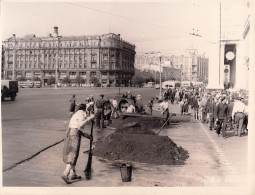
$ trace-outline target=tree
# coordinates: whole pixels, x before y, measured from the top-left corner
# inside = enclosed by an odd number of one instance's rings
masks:
[[[42,80],[38,77],[34,77],[33,80],[34,81],[40,81]]]
[[[97,77],[92,77],[90,80],[90,82],[96,86],[99,84],[100,84],[100,83]]]
[[[21,76],[17,78],[17,81],[26,81],[27,80],[26,77],[22,76]]]
[[[140,88],[142,86],[145,80],[143,77],[136,75],[132,78],[132,82],[134,85],[138,85]]]
[[[67,76],[63,79],[62,83],[63,81],[63,84],[70,84],[71,82],[70,78]]]
[[[79,76],[77,76],[74,81],[76,83],[80,86],[80,84],[81,84],[85,83],[85,79],[83,77]]]
[[[52,76],[48,78],[48,82],[47,83],[49,87],[50,85],[55,84],[55,77]]]

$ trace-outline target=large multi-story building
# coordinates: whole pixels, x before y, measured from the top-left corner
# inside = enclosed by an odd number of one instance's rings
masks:
[[[3,70],[4,78],[16,78],[23,76],[29,80],[39,76],[45,85],[51,76],[57,76],[59,82],[61,83],[66,76],[73,80],[78,76],[79,76],[85,79],[87,84],[89,84],[92,77],[97,77],[100,83],[105,84],[117,85],[125,86],[129,84],[131,79],[134,74],[135,48],[136,46],[121,39],[119,34],[117,35],[112,33],[96,36],[58,36],[58,27],[54,27],[54,34],[49,34],[45,37],[37,37],[34,35],[28,35],[19,39],[14,35],[10,38],[4,41],[3,40],[4,57]]]
[[[208,80],[208,58],[207,58],[203,55],[199,55],[196,50],[192,49],[188,49],[190,50],[186,50],[184,55],[162,54],[161,57],[161,64],[162,66],[168,68],[163,70],[163,73],[167,74],[167,72],[173,72],[177,77],[175,78],[178,78],[178,72],[181,72],[180,80],[186,81],[203,82],[207,82]],[[142,70],[149,70],[151,69],[155,71],[159,71],[159,67],[160,59],[158,54],[151,52],[153,53],[141,54],[137,54],[136,56],[135,67]]]

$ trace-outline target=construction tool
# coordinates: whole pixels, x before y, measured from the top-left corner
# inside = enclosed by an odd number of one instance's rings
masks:
[[[84,172],[86,178],[88,181],[91,177],[91,175],[92,169],[91,171],[92,159],[92,138],[90,141],[90,147],[89,151],[87,164],[85,169]],[[91,121],[91,138],[93,135],[93,127],[94,121]]]
[[[160,129],[158,133],[156,134],[158,135],[164,127],[168,121],[169,121],[171,117],[176,116],[176,114],[174,113],[172,114],[170,114],[170,115],[163,125]]]

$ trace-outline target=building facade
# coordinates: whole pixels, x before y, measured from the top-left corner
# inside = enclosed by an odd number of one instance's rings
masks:
[[[180,73],[180,80],[186,81],[203,82],[207,82],[208,80],[208,64],[209,60],[205,56],[197,54],[196,50],[187,50],[184,55],[180,55],[164,54],[161,55],[161,64],[163,68],[162,69],[163,73],[169,76],[172,75],[176,75],[176,78],[179,78],[178,74]],[[151,69],[155,71],[159,71],[160,69],[160,62],[159,55],[152,52],[153,53],[145,54],[137,54],[136,56],[135,67],[142,70],[149,70]]]
[[[119,34],[118,35],[111,33],[98,36],[58,36],[58,27],[54,27],[54,34],[49,34],[45,37],[37,37],[34,35],[27,35],[21,38],[16,38],[15,35],[3,42],[4,54],[3,73],[4,78],[12,78],[16,79],[21,76],[26,77],[29,81],[38,76],[45,85],[51,76],[57,76],[57,80],[62,83],[64,78],[68,77],[72,80],[78,77],[82,77],[86,82],[86,84],[90,84],[91,78],[96,77],[101,84],[108,84],[116,86],[127,86],[134,74],[135,49],[135,45],[122,40]]]

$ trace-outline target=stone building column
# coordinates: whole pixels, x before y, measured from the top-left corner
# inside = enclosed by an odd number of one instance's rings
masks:
[[[89,84],[90,82],[90,71],[86,71],[86,84]]]
[[[107,74],[107,84],[109,84],[110,76],[108,71]]]
[[[102,80],[101,73],[100,71],[96,71],[96,76],[101,84],[102,84]]]

